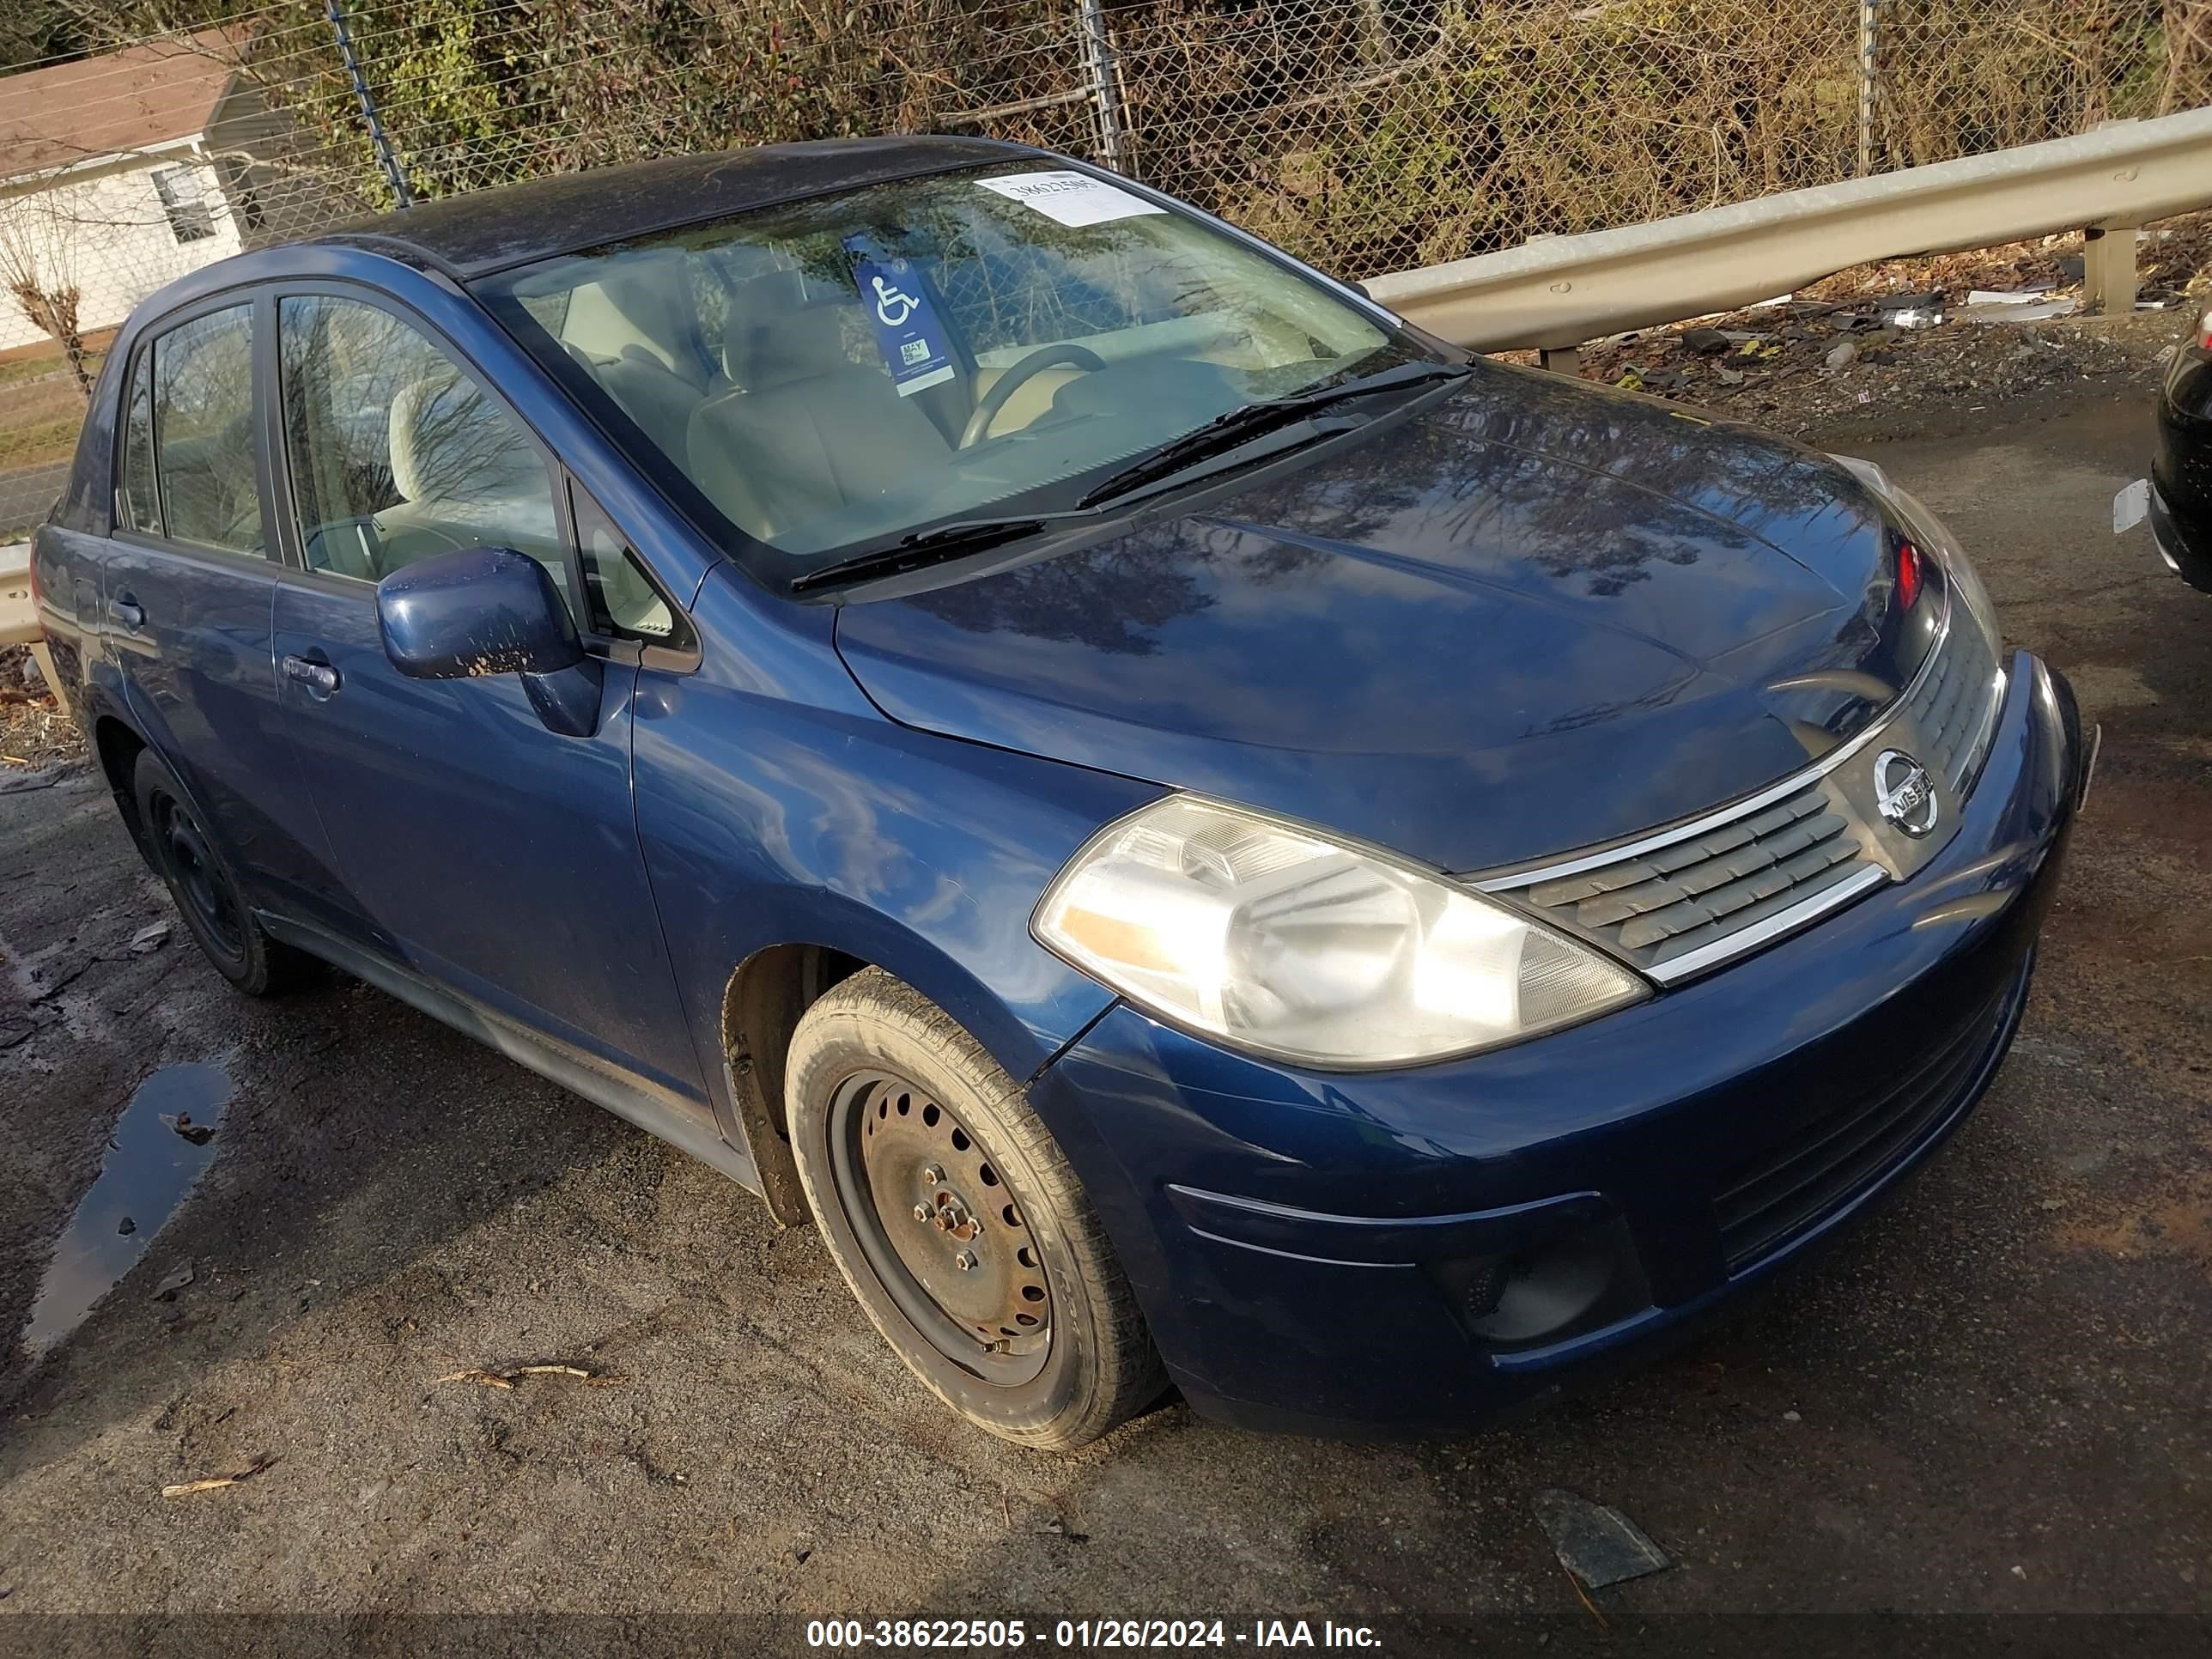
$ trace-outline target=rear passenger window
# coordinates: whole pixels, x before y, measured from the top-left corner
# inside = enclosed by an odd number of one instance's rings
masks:
[[[162,527],[155,481],[150,382],[153,352],[150,346],[138,354],[123,415],[123,471],[114,509],[118,527],[160,536]]]
[[[154,447],[167,532],[169,538],[267,557],[254,455],[252,307],[240,306],[204,315],[160,335],[153,343],[152,413]]]
[[[279,345],[286,451],[305,559],[310,568],[370,581],[423,557],[480,545],[511,547],[541,560],[576,611],[551,473],[519,421],[419,331],[382,307],[332,295],[281,299]]]

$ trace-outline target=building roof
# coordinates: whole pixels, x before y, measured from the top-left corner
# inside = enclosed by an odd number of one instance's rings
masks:
[[[92,158],[129,153],[191,137],[205,130],[237,62],[237,43],[222,29],[172,37],[0,77],[0,179],[62,167]]]
[[[318,240],[357,242],[410,252],[471,276],[785,201],[949,168],[1036,155],[1035,150],[989,140],[919,136],[830,140],[752,147],[544,177],[443,198],[343,227]]]

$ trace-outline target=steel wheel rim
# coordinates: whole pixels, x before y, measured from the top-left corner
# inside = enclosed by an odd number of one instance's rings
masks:
[[[954,1115],[927,1090],[891,1073],[870,1071],[852,1075],[838,1086],[829,1116],[831,1172],[843,1216],[876,1277],[908,1322],[942,1357],[982,1380],[1007,1388],[1029,1382],[1043,1370],[1052,1346],[1052,1300],[1037,1241],[993,1163]]]
[[[155,832],[174,888],[188,910],[221,949],[235,959],[245,957],[245,940],[240,915],[204,836],[189,811],[172,797],[161,795],[155,798]]]

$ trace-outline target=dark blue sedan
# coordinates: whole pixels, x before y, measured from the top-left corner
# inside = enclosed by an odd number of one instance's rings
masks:
[[[62,506],[37,536],[33,574],[49,643],[128,824],[211,961],[245,992],[273,991],[314,957],[365,978],[672,1141],[759,1192],[782,1223],[815,1222],[867,1315],[928,1387],[981,1427],[1038,1447],[1079,1445],[1176,1387],[1201,1411],[1253,1425],[1370,1434],[1460,1432],[1686,1325],[1864,1209],[1959,1125],[2012,1037],[2085,770],[2066,683],[2001,640],[1985,592],[1942,525],[1875,470],[1662,405],[1472,358],[1225,223],[1075,161],[983,142],[908,138],[763,149],[515,185],[210,266],[145,302],[114,343]]]

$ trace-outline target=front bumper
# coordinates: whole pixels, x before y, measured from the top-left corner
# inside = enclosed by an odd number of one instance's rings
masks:
[[[2164,563],[2190,586],[2202,592],[2212,592],[2212,523],[2206,523],[2192,530],[2173,509],[2154,479],[2148,505],[2148,520],[2157,550]]]
[[[1196,1407],[1253,1426],[1375,1436],[1455,1434],[1562,1389],[1685,1328],[1865,1208],[1955,1128],[1998,1067],[2024,1004],[2033,951],[2084,778],[2084,746],[2070,690],[2033,656],[2016,656],[1990,754],[1953,840],[1927,868],[1743,963],[1571,1030],[1480,1056],[1395,1073],[1351,1076],[1306,1073],[1230,1053],[1117,1005],[1031,1085],[1031,1097],[1076,1164],[1122,1257],[1170,1373]]]

